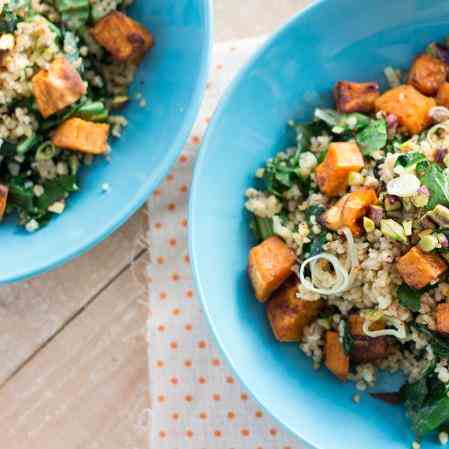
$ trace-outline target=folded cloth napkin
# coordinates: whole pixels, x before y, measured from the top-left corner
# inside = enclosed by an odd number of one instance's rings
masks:
[[[151,263],[149,268],[150,296],[149,341],[150,389],[152,402],[150,449],[301,449],[300,443],[260,408],[230,371],[211,335],[193,286],[187,249],[187,203],[193,168],[197,151],[208,122],[224,90],[237,71],[260,44],[263,38],[218,44],[214,50],[212,72],[201,111],[189,141],[171,172],[153,194],[149,203]]]

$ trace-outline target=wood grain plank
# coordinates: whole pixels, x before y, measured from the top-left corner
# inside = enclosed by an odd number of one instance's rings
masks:
[[[148,252],[139,257],[133,269],[128,269],[120,276],[20,370],[0,391],[0,425],[1,447],[12,449],[147,449],[150,419],[146,351],[147,292],[144,283],[137,281],[146,271]]]
[[[0,385],[10,376],[41,346],[51,337],[96,294],[100,291],[146,246],[144,239],[146,232],[147,218],[146,211],[141,210],[125,225],[104,242],[90,252],[51,273],[18,284],[0,287],[0,353],[2,361],[0,365]]]

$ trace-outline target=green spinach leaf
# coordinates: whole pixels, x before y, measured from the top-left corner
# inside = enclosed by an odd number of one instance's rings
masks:
[[[351,334],[349,328],[348,322],[346,321],[345,320],[343,325],[344,327],[343,337],[342,340],[344,352],[349,355],[354,345],[354,339]]]
[[[421,297],[424,292],[421,290],[417,290],[410,287],[407,284],[403,283],[398,288],[396,292],[400,304],[404,307],[408,309],[413,312],[419,312],[421,304]]]
[[[447,358],[449,357],[449,340],[435,333],[428,329],[425,325],[419,324],[415,324],[415,327],[422,333],[428,337],[433,351],[436,357]]]
[[[427,161],[419,161],[416,167],[417,174],[422,184],[428,188],[430,192],[430,198],[426,208],[432,209],[439,204],[449,206],[449,176],[440,166],[434,163],[430,163]]]
[[[385,120],[372,120],[365,128],[358,132],[356,136],[356,140],[360,147],[363,154],[367,156],[371,156],[374,152],[383,148],[387,143],[387,125]]]

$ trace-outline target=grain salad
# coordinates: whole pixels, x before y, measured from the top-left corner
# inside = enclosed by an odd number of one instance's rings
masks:
[[[82,165],[91,165],[93,157],[109,155],[110,150],[109,137],[118,138],[127,122],[119,111],[129,100],[128,88],[142,59],[153,44],[153,37],[145,27],[127,15],[126,10],[133,0],[0,0],[0,219],[9,214],[16,214],[19,222],[30,232],[38,230],[54,216],[63,213],[71,195],[79,190],[79,170]]]
[[[322,364],[341,381],[352,381],[360,392],[375,385],[380,370],[403,373],[405,380],[401,390],[372,393],[376,398],[394,404],[403,403],[416,436],[415,446],[425,434],[435,433],[442,444],[447,444],[449,424],[449,66],[449,43],[433,43],[414,59],[407,73],[389,67],[384,71],[390,87],[382,93],[378,82],[338,81],[334,87],[335,109],[316,109],[313,120],[308,123],[288,123],[295,138],[295,145],[277,154],[256,172],[256,184],[247,190],[245,205],[251,216],[250,226],[258,242],[250,251],[248,272],[257,300],[265,304],[266,314],[275,338],[281,342],[296,342],[318,370]],[[362,398],[358,392],[352,399],[356,404]]]

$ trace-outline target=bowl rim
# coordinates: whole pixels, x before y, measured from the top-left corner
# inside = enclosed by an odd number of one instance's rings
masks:
[[[134,198],[121,212],[119,217],[113,217],[109,223],[87,239],[81,245],[68,248],[49,260],[43,265],[35,266],[23,271],[12,272],[1,278],[0,285],[9,284],[33,277],[53,270],[82,255],[99,244],[119,228],[148,200],[149,196],[162,181],[180,153],[190,133],[202,103],[210,67],[213,44],[213,0],[202,0],[204,7],[204,36],[206,44],[203,51],[198,75],[192,96],[192,100],[175,139],[169,148],[163,161],[157,167],[153,176],[141,185]]]
[[[332,3],[333,0],[316,0],[295,14],[277,29],[256,51],[249,59],[225,91],[222,97],[204,136],[195,165],[188,207],[188,249],[193,278],[194,287],[197,292],[209,326],[221,352],[225,357],[235,375],[260,406],[282,426],[292,434],[296,436],[306,445],[312,445],[314,449],[323,449],[316,441],[312,442],[310,436],[305,436],[303,432],[295,430],[288,424],[284,422],[278,414],[273,413],[263,399],[253,392],[252,388],[241,376],[238,369],[238,361],[234,360],[225,347],[224,342],[219,334],[212,318],[202,283],[198,265],[198,260],[195,241],[196,227],[195,212],[200,205],[197,199],[197,195],[201,188],[201,173],[206,169],[205,164],[206,154],[210,145],[211,140],[216,128],[220,126],[222,112],[227,106],[241,81],[249,72],[254,63],[266,52],[286,33],[292,28],[300,17],[320,7],[326,3]]]

